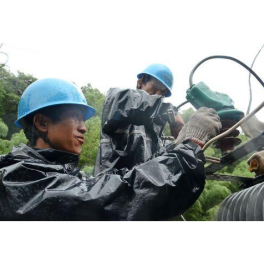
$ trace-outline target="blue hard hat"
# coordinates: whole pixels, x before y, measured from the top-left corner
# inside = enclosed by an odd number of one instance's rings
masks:
[[[162,64],[152,64],[149,66],[143,71],[137,75],[138,80],[139,79],[143,76],[141,75],[147,74],[151,76],[152,76],[158,80],[163,84],[164,84],[167,89],[167,94],[166,92],[165,97],[170,97],[173,84],[173,75],[170,69],[166,66]]]
[[[38,110],[47,107],[56,105],[67,104],[77,105],[82,106],[86,120],[93,116],[95,113],[95,109],[88,105],[85,97],[80,88],[69,82],[62,80],[53,78],[49,78],[45,79],[38,80],[28,86],[22,95],[19,102],[18,111],[18,117],[15,123],[15,125],[21,128],[21,119]]]

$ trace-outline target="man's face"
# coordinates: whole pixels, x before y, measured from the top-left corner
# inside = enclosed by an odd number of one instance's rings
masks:
[[[48,138],[56,149],[64,151],[73,153],[79,155],[81,154],[82,146],[84,142],[84,135],[87,130],[84,121],[84,115],[80,108],[67,106],[63,112],[60,117],[60,121],[56,122],[48,122],[47,125],[47,134],[46,134]]]
[[[167,90],[165,86],[159,82],[153,79],[152,79],[145,84],[141,83],[140,84],[141,89],[146,91],[148,94],[153,95],[160,95],[164,96],[167,92]]]

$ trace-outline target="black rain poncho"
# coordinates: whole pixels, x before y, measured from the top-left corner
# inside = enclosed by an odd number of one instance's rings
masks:
[[[164,103],[162,97],[158,95],[150,95],[143,90],[135,89],[129,89],[111,88],[107,93],[102,116],[101,140],[97,155],[95,166],[94,175],[105,170],[118,169],[124,168],[131,169],[135,166],[143,163],[150,159],[156,152],[163,151],[164,146],[160,137],[160,133],[166,122],[166,110],[169,108],[176,109],[169,103]]]
[[[102,173],[95,177],[80,172],[77,168],[78,159],[77,155],[51,149],[33,149],[23,144],[14,148],[10,154],[0,157],[0,220],[165,220],[182,213],[194,203],[202,191],[205,183],[204,166],[204,157],[200,147],[191,141],[177,146],[155,158],[130,170],[122,170],[114,172]]]

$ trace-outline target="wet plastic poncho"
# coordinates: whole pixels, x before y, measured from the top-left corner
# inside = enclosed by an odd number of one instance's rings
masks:
[[[0,157],[0,220],[165,220],[182,213],[194,203],[204,188],[205,179],[204,170],[204,156],[199,146],[191,142],[187,142],[177,146],[155,158],[130,170],[121,170],[114,173],[103,173],[95,177],[82,173],[76,168],[78,161],[77,155],[52,149],[35,150],[23,144],[13,149],[10,154]]]
[[[115,168],[117,169],[126,168],[130,169],[137,165],[144,163],[164,146],[160,137],[161,128],[166,124],[166,117],[164,114],[168,108],[174,108],[170,103],[164,103],[162,97],[158,95],[150,95],[145,91],[137,89],[130,89],[110,88],[107,94],[103,109],[102,120],[101,139],[99,148],[96,159],[94,175],[96,175],[103,170]]]

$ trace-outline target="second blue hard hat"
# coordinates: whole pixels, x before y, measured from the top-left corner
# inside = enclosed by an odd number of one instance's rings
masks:
[[[77,105],[81,106],[84,112],[85,120],[89,119],[91,117],[95,114],[95,109],[88,105],[85,97],[80,88],[69,82],[59,79],[49,78],[45,79],[38,80],[28,86],[22,95],[19,102],[18,111],[18,117],[15,123],[15,125],[21,128],[21,123],[20,123],[23,118],[36,111],[50,106],[57,105],[67,104],[72,105]]]
[[[161,82],[167,88],[167,92],[165,95],[165,97],[167,97],[171,96],[171,92],[173,84],[173,75],[170,69],[166,66],[162,64],[151,64],[143,71],[137,75],[138,80],[139,79],[143,76],[141,75],[147,74],[155,78]]]

